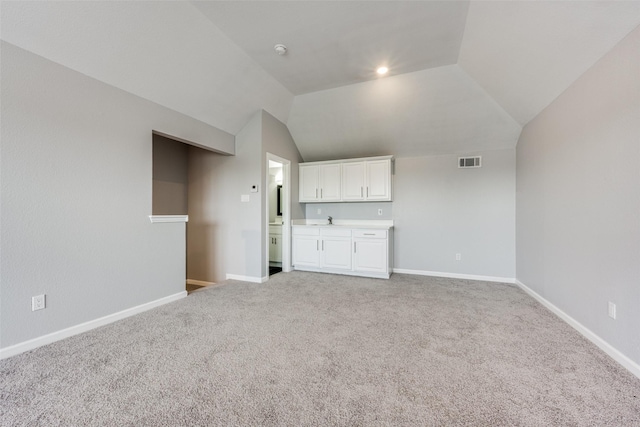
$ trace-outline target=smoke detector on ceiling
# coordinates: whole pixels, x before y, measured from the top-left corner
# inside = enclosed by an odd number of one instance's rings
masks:
[[[286,46],[282,44],[277,44],[274,46],[274,50],[279,54],[277,55],[281,55],[281,56],[286,54],[287,50]]]

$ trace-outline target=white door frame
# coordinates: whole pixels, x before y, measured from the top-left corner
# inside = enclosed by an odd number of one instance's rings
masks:
[[[292,270],[291,259],[291,189],[290,174],[291,162],[288,160],[267,152],[266,155],[266,181],[265,189],[268,188],[269,178],[269,160],[281,163],[283,168],[283,178],[282,189],[285,190],[281,193],[283,197],[282,204],[283,209],[282,240],[282,272],[289,272]],[[267,270],[266,275],[268,278],[269,266],[269,195],[265,191],[265,211],[266,215],[265,234],[265,254]]]

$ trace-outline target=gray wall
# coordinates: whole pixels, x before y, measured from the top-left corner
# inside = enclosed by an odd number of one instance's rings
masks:
[[[303,218],[303,213],[297,201],[297,173],[299,154],[284,124],[263,111],[259,111],[236,137],[236,156],[227,157],[195,149],[190,149],[189,170],[189,209],[187,274],[190,279],[215,282],[224,280],[227,273],[259,279],[267,275],[265,249],[268,218],[265,211],[267,188],[266,151],[292,161],[292,166],[292,218]],[[240,202],[242,193],[250,195],[250,202]],[[259,193],[249,193],[252,185],[259,185]]]
[[[233,152],[233,136],[193,119],[95,80],[2,41],[1,50],[1,133],[2,145],[0,190],[2,194],[0,236],[2,255],[0,262],[0,347],[6,347],[183,291],[185,275],[185,224],[151,224],[148,217],[152,209],[152,130],[174,135],[223,151]],[[31,312],[31,296],[47,294],[47,309]]]
[[[482,155],[482,168],[472,169],[458,169],[456,155],[442,156],[398,158],[395,166],[393,216],[395,227],[395,268],[510,278],[515,278],[515,149],[476,152],[467,155]],[[454,260],[456,252],[462,255],[461,261]]]
[[[393,202],[352,202],[348,203],[308,203],[304,204],[305,207],[306,219],[326,219],[330,216],[335,219],[346,220],[388,220],[393,219]],[[378,215],[378,209],[382,209],[382,215]]]
[[[226,274],[260,277],[260,244],[260,193],[250,193],[251,185],[260,185],[260,159],[261,115],[259,111],[236,137],[236,156],[224,156],[194,148],[190,150],[189,167],[189,208],[187,274],[189,279],[213,282],[220,282],[226,278]],[[250,196],[250,202],[240,202],[243,194]]]
[[[335,219],[385,220],[393,219],[395,224],[394,247],[394,267],[399,269],[487,276],[511,279],[515,278],[515,150],[507,149],[473,153],[467,155],[482,155],[483,167],[475,169],[458,169],[457,164],[458,155],[399,158],[395,159],[394,191],[393,202],[331,203],[310,203],[304,204],[307,219],[326,219],[329,214]],[[454,260],[457,253],[463,255],[460,261]],[[382,209],[382,215],[378,216],[378,209]]]
[[[159,135],[153,134],[153,174],[152,211],[154,215],[188,215],[188,210],[187,200],[188,196],[188,166],[189,146],[183,143]]]
[[[637,164],[640,154],[640,30],[636,29],[580,78],[536,118],[525,127],[517,147],[517,276],[519,280],[636,362],[640,364],[640,309],[640,169]],[[607,314],[608,301],[617,303],[618,317],[614,322]]]

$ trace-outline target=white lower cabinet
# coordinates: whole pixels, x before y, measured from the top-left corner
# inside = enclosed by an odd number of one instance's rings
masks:
[[[293,265],[296,270],[312,271],[385,278],[390,278],[392,266],[391,248],[392,236],[392,229],[355,229],[344,226],[293,226]]]
[[[353,260],[354,270],[364,272],[387,273],[388,247],[387,230],[354,230],[354,234],[353,238],[354,248]]]
[[[346,229],[326,228],[321,230],[321,238],[320,267],[330,269],[351,270],[352,266],[351,247],[351,229]]]
[[[320,268],[320,239],[319,241],[320,229],[317,227],[293,227],[293,247],[292,256],[294,266],[301,268],[305,267]]]

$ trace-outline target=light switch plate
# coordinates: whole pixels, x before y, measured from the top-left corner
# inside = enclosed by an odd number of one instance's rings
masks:
[[[241,202],[250,202],[250,195],[246,194],[242,194],[244,195],[241,195]]]

